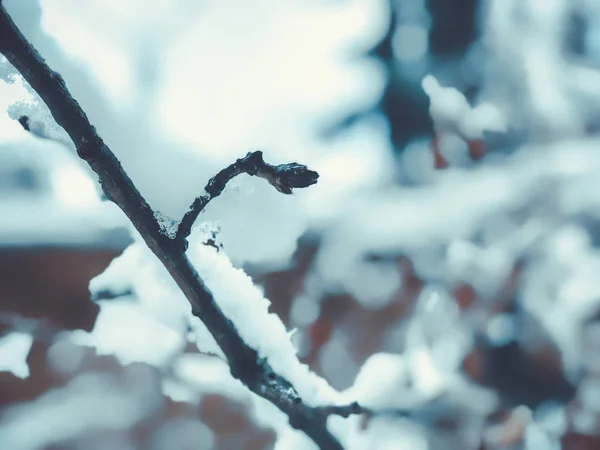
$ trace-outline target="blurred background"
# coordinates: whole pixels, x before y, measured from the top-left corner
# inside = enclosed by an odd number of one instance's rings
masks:
[[[250,275],[292,335],[300,359],[338,391],[361,392],[376,407],[402,409],[403,415],[348,419],[353,435],[331,424],[347,449],[554,449],[600,449],[600,3],[595,0],[101,0],[3,0],[6,9],[53,69],[57,70],[149,203],[166,220],[178,220],[212,174],[254,149],[261,149],[269,163],[298,161],[320,172],[319,184],[285,197],[260,180],[241,175],[200,217],[197,227],[209,231],[232,262]],[[310,449],[312,445],[287,431],[229,376],[227,366],[217,355],[199,350],[184,328],[175,332],[160,314],[170,308],[167,294],[149,309],[142,276],[130,281],[131,267],[112,265],[112,275],[90,284],[135,239],[123,214],[104,199],[95,179],[37,97],[4,58],[0,58],[0,441],[6,449]]]

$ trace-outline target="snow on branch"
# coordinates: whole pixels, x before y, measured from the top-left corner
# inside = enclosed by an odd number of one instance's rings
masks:
[[[253,392],[271,402],[288,416],[291,426],[304,432],[322,449],[342,449],[341,443],[327,430],[326,417],[332,413],[346,415],[362,412],[358,407],[330,409],[307,404],[289,380],[275,371],[268,360],[246,342],[229,316],[223,311],[186,255],[184,239],[175,239],[164,232],[152,209],[122,167],[120,162],[96,132],[78,102],[71,96],[61,76],[50,69],[44,60],[18,29],[0,1],[0,51],[39,95],[50,110],[55,120],[68,134],[76,147],[78,155],[87,162],[97,175],[105,194],[123,210],[149,248],[162,264],[192,307],[192,313],[199,318],[210,332],[227,358],[231,373]],[[228,180],[239,173],[244,172],[263,177],[282,193],[290,193],[293,188],[310,186],[317,181],[318,174],[297,163],[275,166],[265,164],[259,151],[240,160],[216,176],[207,188],[207,196],[195,202],[181,230],[180,236],[188,234],[195,219],[205,204],[221,192]],[[270,336],[261,336],[264,341]]]

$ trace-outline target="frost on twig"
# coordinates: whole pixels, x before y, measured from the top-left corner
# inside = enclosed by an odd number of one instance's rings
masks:
[[[309,169],[304,165],[295,162],[286,164],[272,165],[265,162],[261,151],[255,151],[249,153],[221,171],[208,181],[204,189],[205,193],[195,199],[189,210],[184,216],[179,225],[176,239],[183,240],[190,235],[193,224],[210,201],[221,194],[230,180],[239,175],[245,173],[251,176],[256,176],[264,179],[282,194],[291,194],[294,188],[305,188],[317,183],[318,173]]]

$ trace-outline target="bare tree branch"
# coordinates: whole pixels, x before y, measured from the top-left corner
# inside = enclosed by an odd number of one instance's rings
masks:
[[[265,179],[280,192],[286,194],[291,194],[294,188],[304,188],[316,184],[319,176],[317,172],[310,170],[305,166],[297,163],[274,165],[269,164],[264,161],[261,151],[249,152],[244,158],[239,159],[210,179],[204,189],[205,193],[195,199],[190,208],[181,221],[177,233],[177,239],[185,239],[191,232],[192,227],[197,218],[210,201],[221,194],[230,180],[243,173]]]
[[[335,411],[325,413],[319,408],[311,407],[305,404],[289,381],[275,373],[267,361],[259,357],[256,351],[247,345],[239,335],[234,325],[223,313],[186,256],[184,243],[163,233],[153,211],[127,174],[114,154],[99,136],[80,106],[67,89],[62,77],[50,69],[43,59],[22,34],[5,9],[0,0],[0,51],[21,74],[47,105],[57,123],[64,128],[75,145],[78,155],[87,162],[97,175],[107,197],[120,207],[138,231],[148,246],[165,267],[190,302],[193,314],[200,318],[214,337],[226,356],[233,376],[245,384],[251,391],[275,404],[279,409],[288,415],[291,426],[304,432],[322,449],[342,450],[341,444],[328,430],[324,418]],[[242,166],[253,174],[264,177],[281,192],[288,193],[292,188],[308,186],[316,182],[317,174],[297,164],[281,166],[270,166],[259,160],[260,153],[254,153],[241,160],[249,162],[227,169],[207,191],[212,198],[220,193],[219,187],[240,171]],[[186,222],[192,224],[199,213],[194,212],[208,200],[202,200]],[[185,235],[187,224],[182,231]]]

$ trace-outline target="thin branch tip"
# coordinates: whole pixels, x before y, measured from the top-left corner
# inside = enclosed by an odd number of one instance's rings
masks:
[[[178,240],[185,240],[190,234],[196,220],[209,203],[223,192],[228,182],[237,176],[244,173],[264,179],[279,192],[287,195],[292,194],[293,189],[309,187],[317,183],[319,176],[318,172],[309,169],[304,165],[295,162],[277,165],[272,165],[264,161],[263,152],[259,150],[247,153],[245,157],[237,159],[234,163],[222,170],[209,180],[204,189],[205,193],[196,198],[180,222],[176,238]]]
[[[280,192],[286,194],[292,194],[293,189],[298,188],[305,188],[317,183],[319,176],[317,172],[309,169],[304,165],[301,164],[295,163],[284,164],[276,166],[274,168],[276,175],[273,180],[267,180]]]

